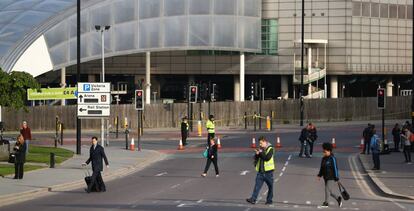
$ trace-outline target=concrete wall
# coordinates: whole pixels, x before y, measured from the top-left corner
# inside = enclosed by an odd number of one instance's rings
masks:
[[[310,121],[314,122],[325,121],[377,120],[381,119],[381,111],[376,109],[376,98],[342,98],[338,99],[305,100],[305,121]],[[59,115],[64,124],[66,129],[74,129],[76,121],[76,106],[56,106],[52,107],[41,106],[29,108],[29,112],[8,110],[3,108],[3,118],[7,130],[17,130],[20,124],[23,120],[27,121],[32,130],[54,130],[55,126],[55,116]],[[244,126],[244,121],[243,117],[245,112],[250,116],[256,111],[259,112],[259,102],[245,101],[247,102],[217,102],[211,104],[211,113],[215,115],[218,126]],[[178,127],[181,117],[187,115],[187,104],[173,104],[169,105],[157,104],[146,106],[144,127],[152,128]],[[271,111],[276,112],[275,120],[276,124],[299,122],[299,100],[276,100],[274,101],[263,101],[262,106],[263,116],[269,115]],[[410,118],[410,113],[411,97],[393,97],[387,99],[387,108],[385,112],[387,119],[401,119]],[[128,117],[134,129],[137,124],[137,112],[132,105],[112,105],[111,116],[110,120],[113,125],[115,116],[119,116],[123,122],[124,117]],[[82,128],[87,129],[99,129],[100,120],[82,120]],[[199,119],[199,104],[195,104],[193,108],[195,119]],[[205,113],[208,107],[206,103],[201,105],[202,111]],[[252,126],[252,118],[248,117],[249,123]]]

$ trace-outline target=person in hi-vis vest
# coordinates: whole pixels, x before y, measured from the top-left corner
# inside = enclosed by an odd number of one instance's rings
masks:
[[[259,194],[264,182],[268,187],[268,192],[267,196],[266,205],[271,205],[273,202],[273,186],[274,182],[273,173],[275,169],[274,156],[274,149],[271,145],[266,139],[267,138],[263,137],[263,136],[259,138],[259,149],[255,149],[255,166],[257,173],[255,185],[252,196],[245,200],[252,204],[256,204],[257,198]]]
[[[207,146],[209,146],[210,142],[211,139],[215,138],[215,124],[214,117],[213,115],[209,115],[209,119],[206,124],[207,132],[208,132],[207,141]]]

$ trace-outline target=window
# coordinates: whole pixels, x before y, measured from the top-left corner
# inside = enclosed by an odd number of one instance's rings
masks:
[[[277,54],[278,44],[278,23],[276,19],[263,19],[262,22],[262,54],[267,55],[275,55]]]
[[[372,3],[371,6],[371,17],[377,17],[378,19],[379,15],[379,4],[377,3]]]
[[[363,2],[362,5],[362,16],[369,17],[370,17],[370,3],[366,2]]]
[[[381,4],[380,9],[380,14],[381,18],[386,18],[390,17],[388,15],[388,4]]]
[[[406,6],[404,5],[398,5],[398,18],[401,19],[405,19],[406,17]]]
[[[353,2],[353,16],[361,16],[361,3],[359,2]]]
[[[393,4],[389,6],[389,18],[397,18],[397,5]]]
[[[413,18],[412,13],[412,8],[413,10],[412,5],[407,5],[407,19],[412,19]]]

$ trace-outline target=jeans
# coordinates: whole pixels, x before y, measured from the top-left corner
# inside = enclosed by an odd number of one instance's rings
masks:
[[[204,173],[208,173],[207,172],[212,162],[213,164],[215,169],[216,175],[219,175],[219,171],[217,162],[217,158],[212,158],[214,159],[208,158],[207,157],[206,167],[205,165]]]
[[[302,156],[304,152],[306,156],[309,156],[309,141],[304,141],[302,142],[301,143],[301,149],[299,155],[300,156]]]
[[[29,141],[31,140],[25,140],[26,150],[26,154],[28,154],[29,150]]]
[[[336,200],[338,200],[339,197],[332,192],[332,189],[335,184],[335,181],[333,180],[325,180],[325,203],[326,201],[328,204],[328,200],[329,196],[333,197]]]
[[[254,201],[256,201],[264,182],[268,187],[267,202],[271,203],[273,198],[273,186],[274,182],[273,175],[273,171],[270,171],[262,173],[260,172],[257,173],[255,185],[253,193],[251,199]]]
[[[379,170],[380,168],[380,154],[378,153],[374,153],[373,151],[372,156],[373,156],[374,168]]]
[[[404,146],[404,150],[403,150],[405,158],[406,163],[407,162],[411,162],[411,146]]]
[[[370,140],[364,140],[364,144],[363,153],[366,154],[364,153],[370,154]]]

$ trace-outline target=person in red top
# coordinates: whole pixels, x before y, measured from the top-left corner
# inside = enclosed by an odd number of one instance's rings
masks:
[[[32,140],[31,130],[28,126],[26,121],[23,121],[22,126],[21,130],[20,128],[20,133],[23,137],[25,141],[24,143],[26,144],[26,154],[28,153],[29,149],[29,141]]]

